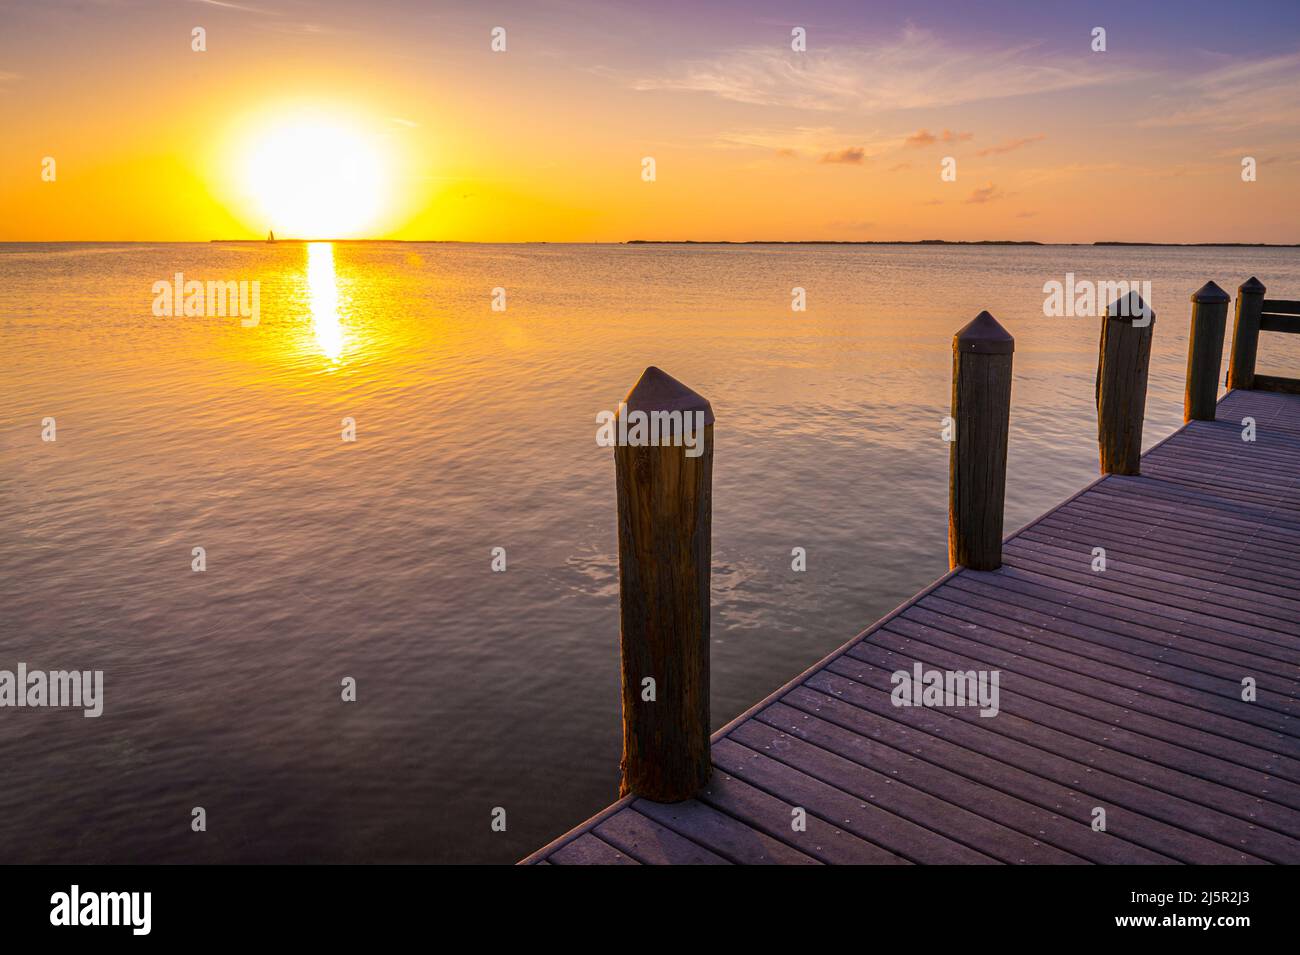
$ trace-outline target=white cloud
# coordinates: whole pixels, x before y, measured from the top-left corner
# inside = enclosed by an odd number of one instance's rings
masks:
[[[1210,70],[1186,81],[1172,94],[1182,105],[1162,110],[1160,115],[1139,124],[1146,127],[1173,127],[1202,125],[1219,130],[1236,130],[1265,125],[1292,125],[1300,121],[1300,106],[1297,102],[1296,90],[1300,80],[1300,51],[1242,63],[1235,63]]]
[[[992,99],[1061,90],[1132,78],[1133,74],[1120,70],[1101,71],[1084,67],[1083,61],[1067,63],[1058,57],[1036,56],[1031,45],[994,49],[956,48],[926,31],[909,29],[896,39],[872,46],[828,48],[801,54],[778,47],[739,49],[712,59],[681,63],[660,77],[637,79],[633,84],[636,89],[708,93],[735,102],[810,110],[879,110],[941,107]]]

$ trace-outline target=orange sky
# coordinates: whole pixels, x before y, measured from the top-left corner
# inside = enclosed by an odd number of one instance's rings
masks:
[[[444,8],[387,0],[367,4],[124,0],[15,2],[0,12],[0,240],[198,240],[262,236],[277,224],[250,183],[249,158],[268,137],[310,115],[344,125],[382,166],[381,194],[359,225],[329,236],[490,241],[620,241],[630,239],[981,239],[1300,242],[1300,47],[1294,11],[1264,3],[1272,30],[1220,4],[1181,3],[1165,14],[1131,15],[1124,4],[1099,4],[1084,17],[986,4],[978,20],[961,4],[812,4],[792,13],[782,5],[724,3],[702,15],[694,5],[549,3]],[[312,222],[338,223],[339,190],[322,189]],[[1091,51],[1093,22],[1107,24],[1107,52]],[[790,50],[792,25],[808,29],[808,51]],[[492,53],[490,30],[506,27],[507,51]],[[1242,182],[1241,161],[1256,158],[1258,181]],[[956,159],[956,181],[940,180],[942,158]],[[193,27],[206,29],[206,52],[191,50]],[[642,157],[656,160],[656,181],[642,179]],[[45,157],[55,159],[55,181],[41,178]]]

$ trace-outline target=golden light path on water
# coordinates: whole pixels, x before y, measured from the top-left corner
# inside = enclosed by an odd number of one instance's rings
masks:
[[[308,243],[307,280],[308,299],[314,335],[320,351],[332,361],[338,361],[343,352],[346,341],[339,313],[339,295],[332,243],[324,242]]]

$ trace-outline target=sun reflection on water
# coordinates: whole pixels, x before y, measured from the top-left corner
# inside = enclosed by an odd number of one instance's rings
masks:
[[[327,242],[308,243],[307,282],[308,300],[314,334],[319,350],[332,361],[338,361],[344,350],[345,336],[339,313],[339,294],[334,262],[333,245]]]

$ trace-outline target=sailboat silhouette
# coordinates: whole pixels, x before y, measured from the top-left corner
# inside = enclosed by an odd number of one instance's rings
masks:
[[[273,229],[268,231],[267,242],[269,243],[273,243],[277,240],[275,240]]]

